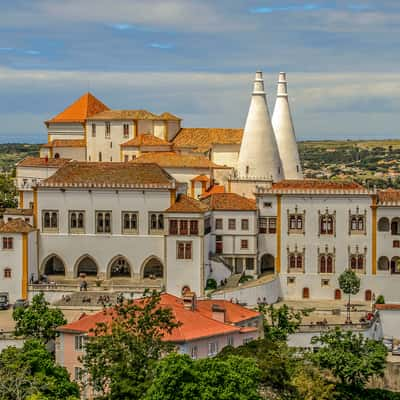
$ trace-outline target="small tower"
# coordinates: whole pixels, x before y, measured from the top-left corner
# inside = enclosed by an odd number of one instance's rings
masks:
[[[273,114],[272,121],[278,147],[284,175],[284,179],[303,179],[303,177],[294,128],[288,99],[286,73],[280,71],[278,80],[277,97]]]
[[[262,72],[258,71],[255,76],[253,92],[244,131],[238,159],[237,173],[239,179],[279,181],[283,179],[282,169],[277,144],[270,118],[264,87],[264,82]]]

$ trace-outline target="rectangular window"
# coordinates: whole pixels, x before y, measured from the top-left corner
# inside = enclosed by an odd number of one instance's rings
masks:
[[[193,235],[198,235],[198,221],[196,220],[191,220],[190,223],[190,234]]]
[[[218,343],[216,342],[212,342],[208,344],[208,356],[215,356],[218,352]]]
[[[123,212],[122,213],[122,233],[125,234],[134,234],[138,232],[138,213],[136,212],[131,212],[125,211]]]
[[[70,233],[85,233],[85,212],[83,211],[69,211],[69,229]]]
[[[3,237],[3,249],[13,249],[13,237]]]
[[[111,136],[111,126],[110,122],[106,122],[105,125],[105,138],[110,138]]]
[[[241,249],[248,249],[248,240],[241,240]]]
[[[218,254],[222,254],[223,252],[223,237],[219,235],[217,235],[216,238],[216,253]]]
[[[180,220],[180,235],[187,235],[188,233],[188,221],[184,220]]]
[[[246,269],[249,270],[254,270],[254,259],[252,258],[246,258]]]
[[[192,259],[192,242],[177,242],[177,259],[184,260],[188,260]]]
[[[249,220],[247,219],[242,219],[241,222],[241,229],[243,230],[247,230],[245,231],[249,230]]]
[[[123,137],[125,138],[129,138],[129,124],[123,124]]]
[[[231,230],[235,230],[236,228],[236,219],[228,219],[228,229]]]
[[[222,230],[223,228],[223,222],[222,218],[216,218],[215,221],[215,229],[218,230]]]
[[[268,225],[268,233],[271,234],[276,234],[276,219],[274,216],[273,218],[269,218]]]
[[[4,278],[11,278],[11,274],[12,274],[11,268],[5,268],[4,271]]]
[[[204,224],[204,234],[206,235],[210,233],[211,231],[211,219],[212,218],[208,217],[206,219],[205,217]]]
[[[152,212],[150,213],[149,214],[149,233],[152,234],[162,234],[164,229],[164,217],[162,213],[158,213]]]
[[[129,155],[124,155],[124,162],[128,162],[129,160]]]
[[[259,220],[259,233],[264,234],[268,233],[267,232],[268,224],[268,219],[264,217],[260,217]]]
[[[197,359],[198,357],[198,350],[197,346],[193,346],[191,349],[191,358],[193,359]]]
[[[172,235],[177,235],[178,233],[178,220],[170,220],[169,223],[169,234]]]
[[[84,335],[76,335],[75,338],[75,350],[78,351],[82,351],[84,347],[85,337]]]
[[[111,218],[112,214],[111,211],[96,211],[96,233],[111,233]]]
[[[263,205],[265,208],[271,208],[272,206],[272,202],[264,202]]]
[[[59,223],[59,214],[57,210],[44,210],[42,213],[42,230],[45,232],[56,232],[58,231]]]
[[[91,127],[92,131],[92,137],[96,137],[96,124],[92,123]]]

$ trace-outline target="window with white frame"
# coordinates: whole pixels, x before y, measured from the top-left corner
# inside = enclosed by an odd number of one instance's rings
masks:
[[[84,233],[85,229],[85,212],[83,211],[76,211],[72,210],[74,211],[69,211],[69,228],[71,233]]]
[[[241,222],[241,229],[247,231],[249,230],[249,220],[247,219],[242,219]]]
[[[75,350],[78,351],[82,351],[84,348],[86,337],[87,336],[81,335],[75,335]]]
[[[13,249],[13,237],[3,237],[2,240],[2,246],[3,250],[9,250]]]
[[[136,212],[131,212],[125,211],[123,212],[122,213],[122,233],[125,234],[133,234],[138,232],[138,213]]]
[[[231,218],[229,219],[228,220],[228,229],[231,230],[235,230],[236,228],[236,219]]]
[[[218,352],[218,343],[216,342],[212,342],[208,343],[208,356],[213,356],[217,354]]]
[[[57,232],[59,227],[59,214],[58,210],[44,210],[42,213],[42,230],[45,232]]]
[[[192,258],[192,242],[179,242],[181,241],[177,242],[177,259],[182,260],[191,260]]]
[[[149,214],[149,233],[152,234],[159,234],[163,232],[164,228],[164,215],[161,213],[152,212],[150,213]]]
[[[223,219],[221,218],[216,218],[215,221],[215,229],[218,230],[222,230],[223,228]]]
[[[96,214],[96,233],[111,233],[111,218],[112,214],[111,211],[96,211],[95,216]]]

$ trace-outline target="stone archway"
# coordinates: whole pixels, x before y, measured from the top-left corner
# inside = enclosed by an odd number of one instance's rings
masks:
[[[83,255],[85,256],[80,257],[77,262],[75,266],[75,272],[76,270],[75,276],[78,277],[82,274],[84,274],[87,276],[97,276],[98,274],[98,266],[94,258],[88,255]]]
[[[388,258],[389,257],[383,256],[378,259],[378,270],[381,271],[389,271],[390,262]]]
[[[143,263],[141,275],[143,279],[154,278],[159,278],[159,279],[164,277],[164,267],[162,263],[157,257],[153,256],[151,256]]]
[[[275,273],[275,259],[273,255],[269,254],[265,254],[261,257],[260,268],[260,272],[261,274],[268,273]]]
[[[65,264],[61,258],[57,255],[56,254],[52,254],[46,258],[42,264],[42,269],[41,267],[42,274],[51,276],[52,275],[60,275],[65,276]]]
[[[130,264],[127,259],[123,256],[120,255],[113,258],[109,264],[109,266],[107,270],[107,277],[110,278],[131,278],[132,274],[132,270]]]

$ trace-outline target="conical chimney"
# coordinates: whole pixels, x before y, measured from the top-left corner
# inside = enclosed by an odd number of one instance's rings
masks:
[[[251,101],[246,121],[239,155],[237,171],[239,178],[260,179],[270,179],[277,182],[283,178],[282,169],[277,144],[270,118],[264,87],[263,75],[261,71],[257,71],[255,77]]]
[[[288,98],[286,74],[287,73],[281,72],[279,74],[277,92],[277,97],[272,119],[272,123],[276,137],[279,153],[283,169],[284,179],[303,179],[303,177],[298,149]]]

